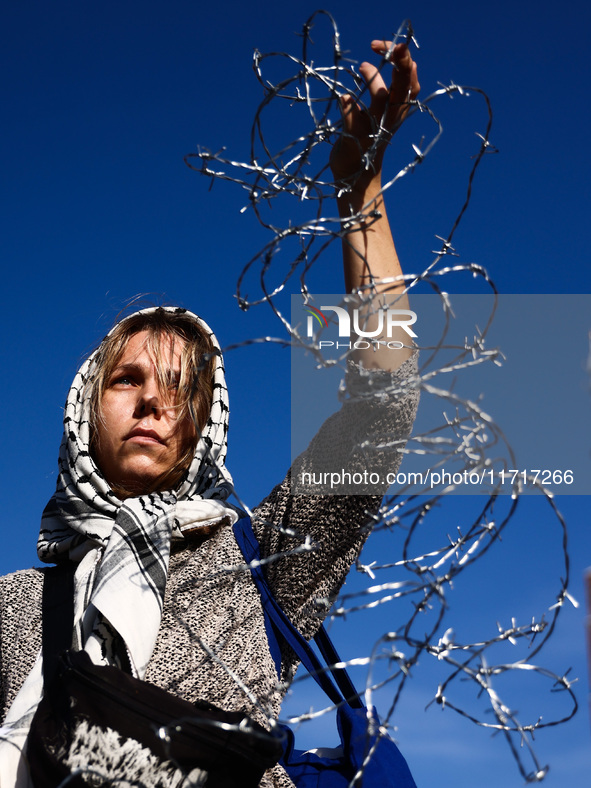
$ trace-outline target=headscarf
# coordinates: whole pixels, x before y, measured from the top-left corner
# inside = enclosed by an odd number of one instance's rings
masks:
[[[154,647],[161,619],[172,540],[184,540],[184,534],[196,532],[206,535],[226,524],[233,524],[238,518],[237,510],[225,501],[233,490],[231,477],[225,467],[229,407],[222,356],[216,337],[206,323],[192,313],[178,308],[157,307],[134,314],[148,314],[159,309],[183,314],[198,323],[209,336],[214,348],[213,397],[209,416],[198,441],[189,469],[178,489],[119,500],[98,468],[90,452],[90,397],[88,384],[97,371],[97,350],[84,363],[76,375],[67,398],[64,416],[64,430],[59,456],[59,474],[56,491],[43,512],[37,553],[42,561],[54,563],[69,560],[77,564],[74,581],[74,619],[73,648],[86,650],[95,664],[111,664],[126,668],[139,678],[143,677]],[[42,686],[41,658],[37,662],[11,707],[5,723],[29,721],[40,698]]]

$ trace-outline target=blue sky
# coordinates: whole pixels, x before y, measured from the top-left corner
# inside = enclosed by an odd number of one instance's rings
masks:
[[[207,318],[225,346],[257,337],[283,335],[277,319],[264,304],[242,313],[232,295],[243,264],[268,240],[250,211],[240,214],[246,194],[226,183],[213,186],[183,165],[183,156],[201,145],[216,150],[226,145],[230,158],[245,158],[253,112],[263,96],[251,70],[252,50],[298,52],[301,40],[294,35],[316,6],[306,3],[168,2],[23,2],[5,4],[2,14],[3,121],[0,131],[3,153],[2,244],[5,340],[2,347],[1,474],[4,500],[2,572],[33,565],[40,512],[54,489],[63,400],[78,363],[106,332],[123,305],[138,293],[187,306]],[[367,6],[344,0],[333,7],[345,47],[358,60],[369,58],[369,40],[390,35],[405,17],[412,20],[418,42],[422,97],[448,82],[481,87],[489,94],[495,111],[491,140],[500,152],[482,161],[470,207],[454,239],[460,262],[485,266],[502,293],[591,293],[588,245],[588,105],[584,93],[589,77],[586,33],[591,15],[582,5],[500,1],[491,6],[466,2],[390,4],[379,0]],[[289,350],[258,344],[230,351],[226,357],[232,409],[229,464],[242,497],[254,506],[283,475],[289,463]],[[420,168],[390,191],[388,206],[404,270],[419,271],[430,262],[436,234],[445,236],[463,201],[471,158],[486,120],[481,100],[455,98],[436,105],[445,127],[444,136]],[[423,709],[433,693],[434,674],[421,666],[406,693],[398,734],[420,786],[489,787],[522,785],[506,745],[447,710]],[[523,506],[513,532],[456,589],[450,613],[476,633],[478,622],[543,613],[552,603],[560,568],[556,563],[557,535],[532,504]],[[547,663],[560,674],[570,666],[579,678],[580,712],[571,724],[539,734],[540,759],[551,763],[548,788],[587,785],[591,766],[582,608],[566,607],[556,634],[547,647]],[[588,496],[558,499],[570,525],[572,594],[583,603],[582,574],[591,559]],[[337,250],[330,250],[309,275],[312,292],[338,292],[343,288]],[[428,127],[420,120],[404,129],[386,164],[393,170],[410,156],[410,146]],[[344,652],[372,636],[370,624],[351,621],[339,636]],[[454,526],[470,503],[454,500],[441,513]],[[458,275],[445,281],[449,292],[473,292],[470,277]],[[551,378],[556,348],[549,333],[546,364]],[[591,435],[588,409],[580,414],[580,431]],[[519,690],[528,701],[538,692],[525,681]],[[258,291],[254,274],[246,284],[251,296]],[[319,25],[318,46],[321,51],[326,28]],[[546,418],[561,423],[560,409]],[[572,339],[585,349],[586,336]]]

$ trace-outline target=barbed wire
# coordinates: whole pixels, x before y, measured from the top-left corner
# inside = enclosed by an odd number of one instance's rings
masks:
[[[477,264],[447,263],[458,255],[452,241],[471,201],[473,182],[484,157],[496,150],[490,139],[493,112],[488,97],[481,89],[452,83],[440,86],[423,100],[412,99],[405,124],[411,124],[413,115],[422,115],[431,129],[412,145],[413,157],[385,181],[380,193],[385,194],[431,155],[444,129],[434,110],[443,99],[477,97],[484,103],[486,118],[467,179],[465,198],[446,236],[436,236],[440,245],[423,271],[373,282],[352,295],[370,304],[376,286],[405,284],[406,293],[426,287],[439,297],[445,323],[437,344],[423,348],[420,380],[414,382],[424,395],[443,401],[453,414],[444,413],[441,423],[411,438],[402,450],[406,459],[414,454],[432,457],[431,471],[452,459],[463,472],[491,471],[491,491],[478,499],[477,512],[471,517],[466,504],[454,529],[447,529],[441,513],[454,482],[434,495],[430,489],[403,484],[398,493],[386,496],[378,512],[369,516],[368,530],[401,541],[396,561],[366,561],[363,555],[356,560],[357,581],[335,600],[317,600],[321,610],[333,601],[330,618],[354,627],[357,617],[396,602],[401,620],[379,635],[368,653],[337,664],[366,671],[363,699],[369,708],[378,697],[381,710],[379,736],[394,728],[395,714],[408,681],[419,676],[423,657],[446,669],[430,701],[490,731],[503,734],[525,782],[541,782],[549,767],[539,761],[532,744],[537,731],[569,721],[578,708],[570,679],[536,663],[542,649],[552,635],[565,602],[575,602],[568,593],[569,565],[566,524],[551,495],[536,479],[517,479],[509,496],[501,494],[500,469],[514,467],[509,440],[477,401],[470,400],[435,382],[479,364],[502,363],[502,355],[485,344],[496,306],[483,320],[484,328],[460,345],[447,343],[447,332],[453,316],[453,300],[443,283],[460,272],[476,277],[494,298],[497,290],[485,269]],[[335,241],[350,243],[350,234],[380,219],[373,202],[343,219],[333,213],[334,197],[346,195],[351,185],[333,180],[328,163],[328,152],[344,132],[339,107],[339,95],[352,93],[361,108],[367,109],[367,87],[342,46],[338,27],[332,15],[322,10],[312,15],[303,26],[301,57],[279,52],[254,54],[253,69],[265,95],[255,113],[250,134],[250,153],[247,162],[232,159],[223,148],[215,152],[202,148],[186,157],[187,165],[212,181],[228,181],[246,192],[244,211],[250,211],[271,237],[244,265],[237,283],[236,297],[242,310],[265,304],[272,309],[284,335],[247,340],[225,349],[262,342],[275,342],[306,350],[320,366],[332,366],[320,350],[321,333],[307,338],[289,318],[282,302],[288,287],[296,283],[304,305],[312,299],[307,279]],[[561,537],[562,565],[555,598],[545,611],[525,623],[512,616],[510,625],[494,622],[495,631],[462,643],[448,624],[454,582],[489,551],[514,521],[526,483],[539,489]],[[548,721],[539,714],[522,721],[510,701],[502,699],[498,685],[508,675],[532,674],[546,681],[568,700],[568,709]],[[265,118],[280,105],[292,113],[304,109],[304,128],[276,150]],[[274,729],[275,723],[266,700],[261,700],[200,636],[201,649],[228,673]],[[332,44],[329,66],[317,65],[311,55],[312,33],[320,21],[328,22]],[[393,132],[377,122],[369,149],[363,153],[364,168],[370,171],[380,148],[389,142]],[[291,716],[288,721],[295,726],[330,712],[332,706]],[[405,21],[393,36],[392,42],[416,43],[411,24]],[[286,77],[273,82],[264,71],[278,61],[289,70]],[[260,293],[251,298],[245,291],[246,277],[256,273]],[[288,553],[294,555],[313,552],[315,547],[308,538]],[[386,438],[379,450],[400,451],[399,443]],[[435,364],[443,348],[454,353],[442,366]],[[391,48],[382,59],[379,70],[390,69]],[[244,566],[220,566],[220,573],[244,571]],[[463,679],[474,692],[469,698],[458,686]],[[507,650],[523,647],[518,658],[505,658]],[[290,683],[292,691],[305,679],[298,677]],[[288,554],[263,559],[268,565]],[[290,254],[287,243],[295,243],[296,254]],[[496,447],[497,459],[491,460],[491,448]],[[364,261],[371,273],[371,260]],[[346,363],[346,354],[336,361]]]
[[[533,662],[555,630],[557,618],[568,599],[569,566],[566,525],[550,493],[537,484],[561,533],[563,572],[554,602],[547,611],[525,624],[512,617],[510,627],[497,623],[497,632],[474,643],[455,642],[452,628],[444,629],[448,593],[458,575],[483,557],[514,519],[524,485],[514,485],[506,513],[495,515],[501,504],[500,488],[493,489],[473,521],[463,520],[444,542],[414,553],[414,539],[424,532],[426,521],[440,516],[445,495],[408,494],[408,489],[386,498],[372,525],[374,531],[400,529],[405,535],[400,559],[391,563],[356,564],[357,571],[371,579],[395,571],[411,578],[373,584],[341,595],[331,611],[332,618],[343,618],[407,597],[414,607],[407,620],[377,640],[369,656],[350,660],[345,664],[367,666],[366,703],[379,688],[389,685],[390,702],[381,724],[388,728],[407,680],[417,667],[420,656],[428,655],[451,669],[438,686],[432,701],[483,727],[504,734],[524,780],[539,783],[549,768],[539,762],[531,743],[536,731],[568,721],[578,709],[568,672],[560,676]],[[186,158],[187,164],[212,180],[228,180],[247,192],[245,211],[251,209],[260,224],[272,237],[244,266],[237,283],[237,299],[242,310],[264,303],[271,307],[287,333],[291,346],[305,346],[319,364],[325,363],[315,337],[312,341],[303,337],[278,306],[278,297],[296,276],[304,304],[310,297],[306,278],[334,240],[345,241],[360,223],[367,227],[379,218],[370,205],[345,220],[333,215],[331,199],[346,193],[349,185],[334,181],[329,171],[327,150],[343,133],[342,120],[331,121],[331,113],[339,113],[339,95],[351,92],[364,110],[367,87],[342,48],[338,26],[331,15],[321,10],[309,18],[303,28],[301,58],[283,52],[255,53],[253,67],[265,95],[253,118],[249,162],[234,161],[221,151],[200,150]],[[445,344],[446,328],[422,368],[421,391],[451,403],[457,412],[431,433],[413,436],[404,453],[439,453],[439,466],[451,457],[462,459],[468,471],[491,466],[485,455],[494,443],[504,442],[511,463],[511,446],[492,419],[476,404],[432,383],[435,377],[479,363],[501,363],[500,353],[486,348],[486,335],[494,317],[494,307],[482,332],[457,350],[459,354],[443,367],[424,371]],[[444,98],[477,96],[485,103],[486,127],[475,134],[479,141],[467,181],[465,198],[448,234],[436,237],[441,244],[423,272],[403,275],[407,293],[423,283],[440,295],[446,321],[452,311],[451,298],[443,292],[442,280],[461,271],[478,277],[495,296],[496,288],[485,270],[477,264],[447,265],[448,258],[458,256],[452,241],[470,203],[474,178],[485,156],[496,150],[490,139],[493,111],[487,95],[478,88],[451,83],[440,87],[423,100],[412,100],[406,124],[416,112],[431,120],[433,131],[412,146],[415,156],[384,183],[383,194],[425,160],[441,137],[443,127],[433,107]],[[554,720],[522,721],[497,692],[498,680],[507,674],[528,672],[542,677],[570,699],[570,709]],[[309,126],[275,153],[268,141],[265,114],[281,101],[307,110]],[[321,17],[331,25],[332,59],[328,66],[318,66],[311,57],[312,33]],[[472,682],[477,696],[486,698],[492,722],[453,699],[454,688],[460,678]],[[271,205],[288,195],[293,206],[304,202],[314,215],[296,223],[291,212],[283,225],[278,210],[269,218]],[[377,151],[392,135],[382,124],[375,124],[372,145],[364,156],[365,169],[371,169]],[[518,660],[489,661],[489,654],[499,647],[515,648],[521,641],[529,651]],[[288,63],[293,72],[275,83],[262,72],[272,59]],[[251,299],[243,293],[245,278],[252,269],[258,269],[260,296]],[[410,22],[402,23],[391,41],[416,43]],[[299,251],[285,262],[280,254],[285,239],[296,239]],[[325,713],[326,709],[293,717],[294,724]],[[389,665],[386,676],[371,678],[378,663]],[[490,437],[475,451],[476,439],[484,433]],[[389,50],[381,60],[380,71],[389,67]],[[526,767],[525,753],[529,754],[533,767]]]

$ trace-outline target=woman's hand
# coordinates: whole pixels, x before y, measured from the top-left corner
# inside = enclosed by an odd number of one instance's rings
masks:
[[[353,96],[347,94],[339,97],[343,119],[343,133],[333,149],[330,160],[330,165],[335,179],[351,186],[354,191],[364,193],[371,184],[380,184],[381,169],[384,152],[388,141],[407,115],[411,101],[418,95],[420,87],[417,75],[417,69],[406,44],[397,44],[392,49],[392,42],[375,40],[371,44],[372,49],[383,56],[391,51],[389,58],[393,64],[391,86],[387,87],[380,71],[372,63],[364,62],[360,65],[359,70],[367,85],[370,97],[369,107],[366,111],[358,105]],[[376,133],[382,129],[383,141],[378,146],[372,163],[367,168],[364,155],[372,146]]]

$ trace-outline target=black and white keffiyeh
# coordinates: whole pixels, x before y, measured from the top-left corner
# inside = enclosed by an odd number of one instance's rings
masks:
[[[155,493],[121,501],[115,496],[90,454],[90,434],[88,384],[95,373],[96,351],[83,365],[75,377],[65,407],[63,436],[59,458],[59,477],[56,492],[43,513],[37,554],[46,563],[68,558],[78,564],[75,576],[74,648],[87,650],[95,664],[120,664],[125,656],[134,675],[143,677],[159,628],[167,574],[171,538],[190,528],[206,529],[223,521],[234,522],[238,515],[225,501],[232,489],[232,481],[224,465],[227,447],[228,400],[223,363],[218,343],[210,328],[194,314],[181,310],[208,332],[216,352],[213,380],[213,399],[210,413],[185,479],[175,492]],[[117,652],[123,643],[126,655]]]
[[[236,521],[238,513],[226,500],[232,491],[232,480],[225,467],[229,408],[223,361],[217,340],[209,327],[193,313],[180,310],[208,332],[216,353],[213,375],[213,399],[210,414],[197,445],[188,473],[177,490],[118,500],[91,456],[88,383],[96,372],[96,350],[77,372],[67,399],[64,416],[64,432],[60,449],[57,489],[42,515],[38,554],[42,561],[52,563],[68,559],[77,564],[75,575],[73,648],[86,650],[95,664],[112,664],[126,668],[139,678],[143,677],[154,647],[161,619],[172,539],[184,539],[183,532],[201,531],[204,535],[213,529]],[[5,725],[12,721],[25,730],[40,698],[42,685],[41,662],[40,658],[11,707]]]

